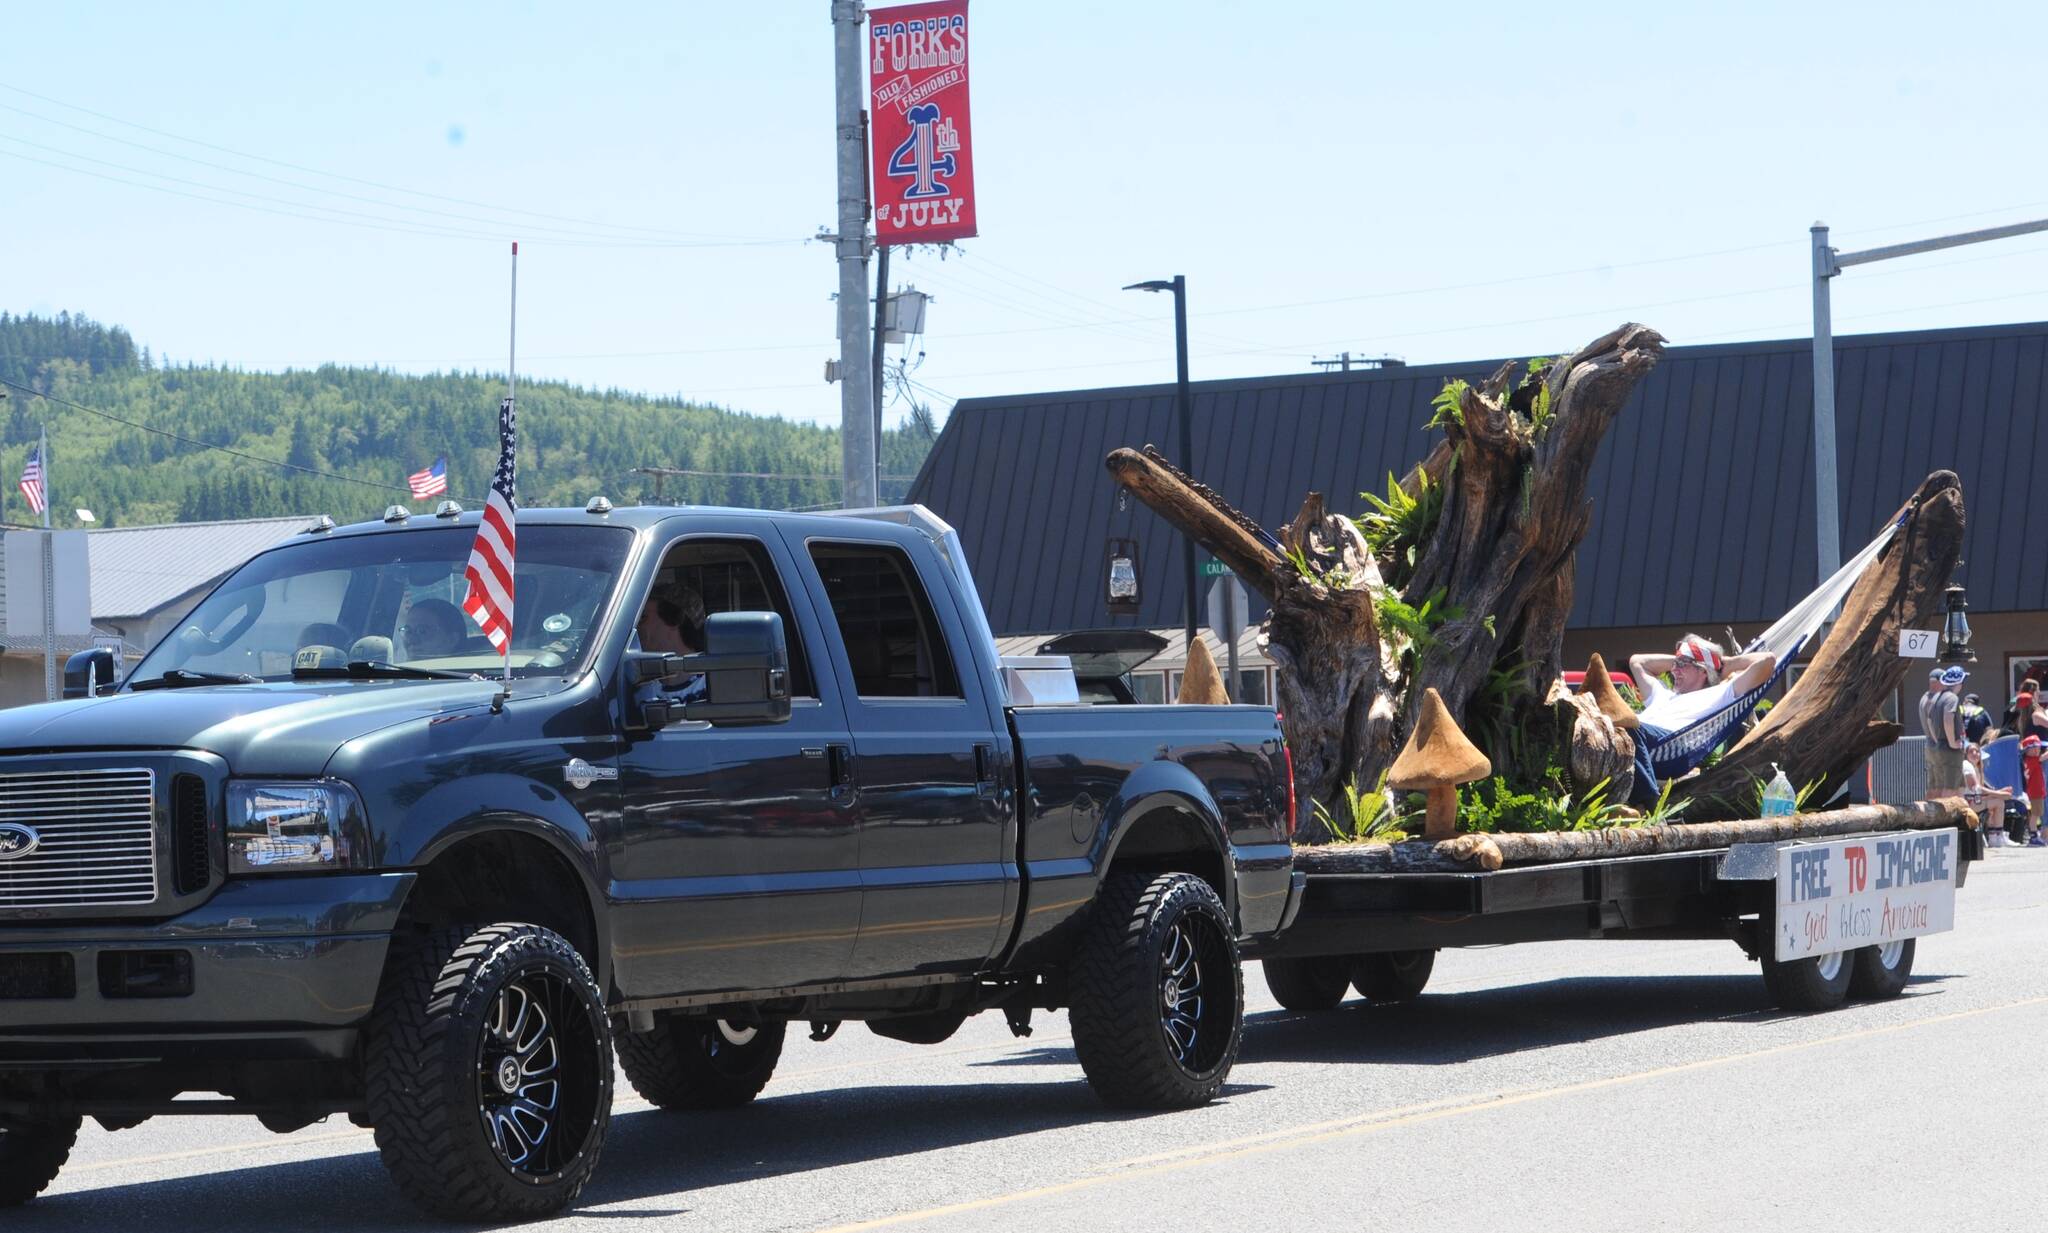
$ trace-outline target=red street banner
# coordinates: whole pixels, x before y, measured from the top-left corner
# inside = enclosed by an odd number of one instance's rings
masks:
[[[945,242],[976,235],[969,120],[967,0],[939,1],[870,11],[870,108],[871,174],[877,242],[882,245]]]

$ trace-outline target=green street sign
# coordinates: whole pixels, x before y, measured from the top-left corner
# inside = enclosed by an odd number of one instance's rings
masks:
[[[1200,564],[1200,575],[1205,578],[1214,578],[1231,576],[1231,572],[1225,564],[1215,559],[1205,559]]]

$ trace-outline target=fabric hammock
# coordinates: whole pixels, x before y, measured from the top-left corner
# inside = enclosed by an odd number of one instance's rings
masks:
[[[1842,602],[1858,580],[1910,516],[1910,510],[1880,532],[1874,540],[1798,604],[1743,649],[1744,654],[1768,652],[1776,665],[1768,681],[1733,700],[1725,707],[1670,733],[1655,729],[1637,731],[1639,739],[1647,735],[1647,760],[1659,781],[1690,772],[1749,715],[1796,658],[1803,647]]]

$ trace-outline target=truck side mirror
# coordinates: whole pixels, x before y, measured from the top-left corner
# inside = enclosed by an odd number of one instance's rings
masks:
[[[115,660],[113,650],[105,647],[96,647],[70,655],[66,662],[64,672],[63,698],[68,699],[94,697],[113,684],[115,676]]]
[[[637,687],[658,679],[666,690],[682,689],[692,676],[702,675],[705,685],[691,696],[653,699],[636,704],[643,727],[659,728],[683,719],[735,726],[786,722],[790,715],[790,683],[786,643],[780,614],[772,612],[734,612],[709,615],[705,625],[706,651],[694,655],[644,654],[632,656],[627,663],[628,686]]]

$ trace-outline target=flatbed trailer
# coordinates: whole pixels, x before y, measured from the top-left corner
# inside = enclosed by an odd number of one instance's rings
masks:
[[[1299,1010],[1329,1009],[1353,990],[1372,1000],[1405,1001],[1422,993],[1439,949],[1574,939],[1731,940],[1760,964],[1772,999],[1787,1010],[1823,1010],[1852,997],[1890,997],[1902,991],[1912,968],[1915,937],[1951,927],[1954,894],[1984,851],[1984,837],[1974,829],[1942,828],[1866,832],[1674,852],[1510,867],[1490,872],[1325,872],[1299,857],[1300,905],[1279,933],[1246,952],[1263,961],[1269,985],[1282,1005]],[[1886,891],[1917,872],[1886,868],[1922,849],[1925,879],[1896,891],[1904,900],[1895,907]],[[1913,909],[1896,929],[1892,916]]]

